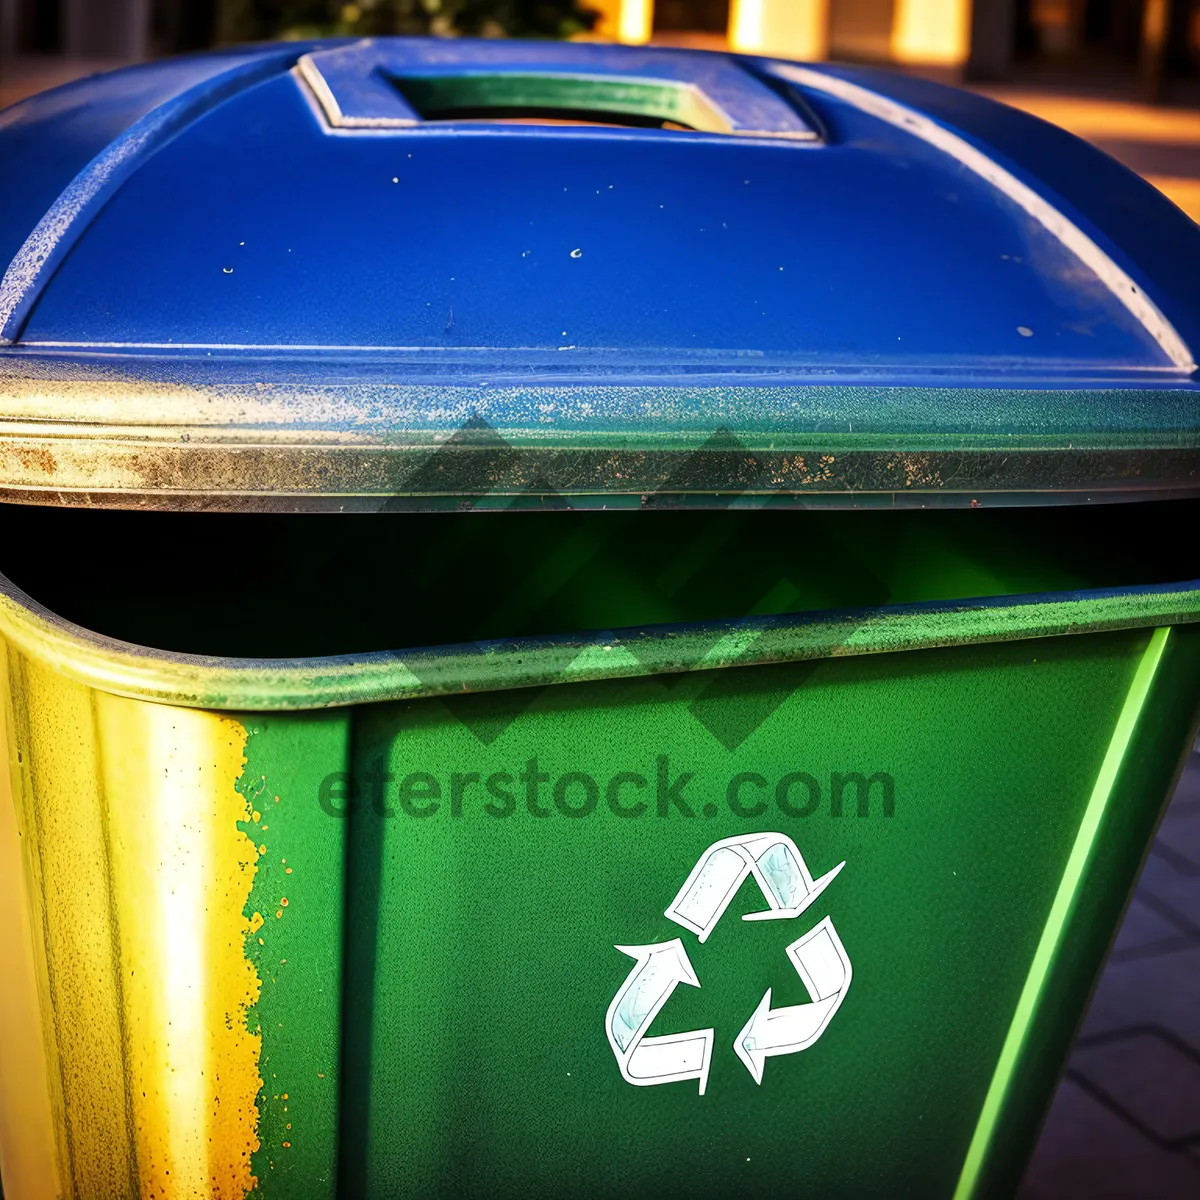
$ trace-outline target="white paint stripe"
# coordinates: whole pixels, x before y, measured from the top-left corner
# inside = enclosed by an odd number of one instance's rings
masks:
[[[210,343],[170,342],[65,341],[22,339],[21,348],[86,349],[228,350],[358,351],[375,353],[383,351],[418,351],[425,353],[450,354],[465,351],[495,353],[497,346],[465,346],[457,347],[401,345],[315,343]],[[551,352],[563,349],[554,345],[500,347],[504,352],[525,350]],[[620,347],[589,347],[589,349],[620,350]]]
[[[178,726],[188,720],[168,707],[146,706],[149,720],[145,733],[152,747],[150,761],[163,764],[161,777],[146,801],[147,818],[161,822],[161,856],[157,872],[157,912],[142,915],[157,926],[155,932],[164,951],[160,987],[161,1010],[166,1016],[166,1037],[159,1049],[160,1093],[166,1100],[167,1155],[177,1198],[209,1196],[208,1158],[211,1141],[209,1095],[212,1085],[206,1075],[214,1065],[209,1058],[209,921],[213,918],[206,905],[208,881],[212,873],[212,814],[205,811],[204,770],[209,764],[205,740],[179,735]]]
[[[22,338],[20,350],[148,351],[268,352],[382,354],[419,354],[424,356],[487,355],[527,352],[550,355],[567,351],[611,355],[628,353],[621,347],[603,345],[589,346],[520,345],[500,347],[485,345],[453,346],[333,343],[252,343],[41,340]],[[1002,371],[1017,367],[1037,370],[1043,379],[1070,374],[1077,382],[1082,372],[1096,387],[1118,377],[1178,380],[1180,368],[1177,364],[1162,365],[1093,363],[1086,360],[1026,359],[985,360],[964,366],[928,366],[912,368],[912,373],[929,376],[929,387],[968,372],[977,377],[981,367]],[[667,352],[683,354],[686,360],[722,373],[728,370],[751,371],[744,357],[746,350],[714,351],[694,351],[672,348]],[[780,365],[797,373],[826,372],[832,367],[856,376],[879,374],[879,369],[858,361],[844,364],[807,361],[785,362]],[[779,370],[772,359],[767,364],[771,370]],[[1028,382],[1021,387],[1031,388],[1043,385]]]
[[[320,107],[321,114],[330,125],[337,126],[343,122],[343,115],[337,101],[323,76],[312,60],[310,55],[304,55],[297,62],[293,72],[294,77],[307,88],[300,89],[314,99]]]
[[[881,95],[837,77],[790,64],[777,64],[774,69],[779,75],[803,87],[827,93],[935,147],[990,184],[1040,224],[1095,274],[1150,334],[1177,368],[1190,372],[1197,369],[1192,352],[1158,307],[1112,259],[1089,237],[1044,198],[962,138],[918,112]]]

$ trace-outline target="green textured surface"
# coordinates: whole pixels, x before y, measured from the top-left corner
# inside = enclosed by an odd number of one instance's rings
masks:
[[[260,855],[246,914],[262,913],[263,924],[246,942],[262,984],[259,1002],[249,1012],[250,1028],[262,1030],[260,1074],[264,1083],[258,1099],[260,1148],[251,1159],[262,1195],[283,1200],[314,1200],[335,1195],[336,1177],[343,929],[344,828],[326,819],[312,801],[326,772],[340,769],[347,760],[350,717],[345,713],[247,719],[247,762],[239,788],[262,818],[242,826],[266,852]]]
[[[953,1192],[1020,992],[1149,634],[1126,633],[682,677],[375,707],[356,716],[353,759],[362,794],[350,820],[350,892],[341,1195],[725,1193],[936,1196]],[[705,946],[661,915],[703,849],[722,836],[762,830],[788,832],[816,875],[848,863],[818,904],[800,920],[749,925],[734,918],[754,903],[747,884]],[[715,1026],[718,1038],[706,1096],[689,1082],[634,1089],[622,1080],[603,1031],[606,1007],[633,964],[613,946],[666,940],[681,935],[703,988],[679,987],[651,1030],[656,1034]],[[730,1047],[768,985],[778,1006],[807,998],[782,948],[829,913],[855,969],[847,999],[818,1043],[803,1053],[770,1059],[758,1088]],[[481,787],[467,788],[459,817],[450,798],[451,773],[518,772],[530,756],[552,777],[583,770],[600,779],[600,808],[582,820],[561,815],[542,786],[551,814],[488,815]],[[735,817],[724,802],[724,782],[744,770],[773,780],[799,769],[822,781],[826,800],[811,817]],[[830,815],[827,782],[834,771],[887,772],[895,779],[895,815]],[[379,766],[397,777],[428,771],[445,789],[437,813],[417,819],[398,809],[398,781],[376,795]],[[604,781],[621,769],[648,776],[650,812],[622,821],[604,808]],[[685,791],[695,816],[656,814],[652,780],[661,754],[696,777]],[[1151,772],[1121,797],[1129,820],[1146,827],[1161,803],[1166,783]],[[1103,949],[1093,945],[1073,969],[1076,1007]],[[381,819],[376,801],[397,811]]]

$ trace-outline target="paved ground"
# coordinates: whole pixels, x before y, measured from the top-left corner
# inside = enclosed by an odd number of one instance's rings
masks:
[[[1195,220],[1200,220],[1200,109],[1154,107],[1114,98],[1075,95],[1046,88],[996,85],[979,91],[1061,126],[1090,141],[1153,183]]]
[[[1021,1200],[1189,1200],[1200,1195],[1200,754],[1193,754],[1168,812],[1070,1060],[1021,1191]],[[1148,179],[1194,219],[1200,221],[1200,110],[1152,107],[1112,97],[1074,95],[1044,87],[995,86],[987,94],[1060,125],[1089,140]]]
[[[1200,754],[1196,754],[1183,777],[1098,990],[1022,1188],[1021,1200],[1189,1200],[1200,1195]],[[1195,218],[1200,220],[1200,110],[1152,108],[1120,99],[1074,95],[1046,87],[995,87],[987,93],[1085,136],[1146,177]],[[104,64],[35,60],[11,66],[0,79],[0,108],[33,92],[103,68]]]
[[[1069,1063],[1021,1191],[1021,1200],[1189,1200],[1200,1195],[1200,754],[1193,754],[1165,819]]]

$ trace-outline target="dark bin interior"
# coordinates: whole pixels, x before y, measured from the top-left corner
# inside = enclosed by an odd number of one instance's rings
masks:
[[[242,657],[318,656],[492,639],[851,607],[1181,582],[1200,577],[1200,542],[1194,535],[1200,500],[1069,507],[907,511],[666,511],[317,515],[187,514],[0,505],[0,572],[49,610],[91,630],[157,649]]]

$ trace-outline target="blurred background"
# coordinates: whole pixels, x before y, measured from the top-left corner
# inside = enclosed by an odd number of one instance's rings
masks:
[[[1129,81],[1139,75],[1144,86],[1157,90],[1197,77],[1200,57],[1200,8],[1190,0],[354,0],[350,4],[334,0],[0,0],[0,53],[10,59],[24,55],[63,55],[80,59],[135,59],[196,49],[217,43],[314,34],[420,33],[566,37],[590,33],[626,42],[664,41],[812,59],[831,57],[938,68],[966,77],[982,79],[1071,74]]]
[[[593,36],[634,43],[652,41],[773,54],[800,59],[834,58],[892,64],[976,81],[1063,80],[1139,91],[1151,101],[1200,90],[1200,5],[1193,0],[350,0],[24,0],[0,0],[0,56],[10,63],[25,57],[131,61],[226,43],[273,37],[397,33],[470,34],[488,36]]]
[[[582,38],[732,50],[808,60],[835,60],[882,65],[976,88],[1085,136],[1152,181],[1194,218],[1200,220],[1200,0],[350,0],[0,0],[0,108],[37,91],[100,69],[213,46],[270,38],[399,33],[410,34]]]
[[[831,57],[929,67],[977,79],[1071,74],[1129,82],[1135,77],[1154,91],[1197,77],[1200,58],[1200,8],[1190,0],[354,0],[350,4],[334,0],[0,0],[0,53],[10,60],[23,55],[62,55],[79,59],[135,59],[260,38],[320,34],[418,33],[564,37],[589,33],[626,42],[664,41],[812,59]]]

